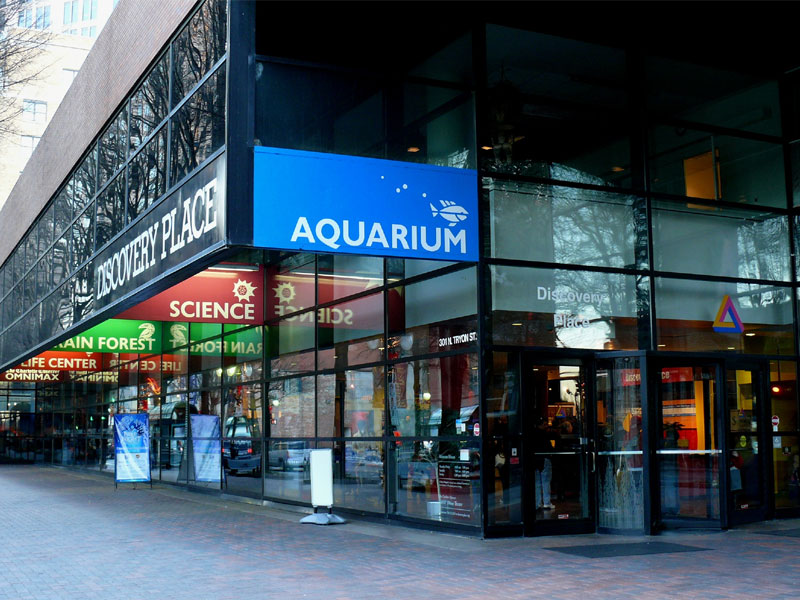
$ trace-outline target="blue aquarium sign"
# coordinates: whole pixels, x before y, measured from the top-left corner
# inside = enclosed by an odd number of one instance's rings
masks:
[[[456,261],[478,261],[478,225],[477,172],[472,170],[377,159],[264,147],[255,147],[254,163],[254,245],[267,248],[359,254]]]

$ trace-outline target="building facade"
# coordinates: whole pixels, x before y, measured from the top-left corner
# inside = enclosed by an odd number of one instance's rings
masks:
[[[113,472],[112,414],[149,414],[153,479],[254,499],[309,505],[308,456],[313,448],[333,448],[336,507],[361,514],[489,536],[596,531],[651,533],[665,527],[728,527],[748,521],[800,514],[800,435],[797,391],[796,136],[792,56],[700,53],[727,42],[698,35],[674,49],[613,28],[601,35],[588,26],[591,15],[569,28],[553,14],[549,27],[507,14],[421,21],[406,15],[370,32],[348,23],[332,30],[324,13],[297,32],[266,3],[203,0],[137,10],[123,0],[86,62],[96,86],[106,89],[72,139],[67,121],[53,123],[0,216],[2,310],[0,406],[5,457]],[[131,69],[115,78],[120,37],[129,36]],[[219,443],[219,462],[200,470],[198,448]],[[46,180],[33,180],[45,160],[63,154]],[[97,92],[85,87],[65,99],[75,107]],[[23,231],[9,223],[16,210],[25,215]]]

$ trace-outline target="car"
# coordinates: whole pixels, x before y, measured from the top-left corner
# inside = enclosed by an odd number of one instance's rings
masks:
[[[308,467],[311,449],[306,447],[306,442],[299,441],[295,442],[277,442],[273,444],[269,451],[269,468],[285,471],[294,469],[302,470]]]

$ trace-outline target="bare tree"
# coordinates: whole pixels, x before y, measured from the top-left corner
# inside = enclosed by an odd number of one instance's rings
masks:
[[[0,141],[14,132],[17,119],[23,109],[22,104],[17,97],[18,91],[38,78],[46,66],[36,60],[50,40],[52,35],[49,30],[49,15],[37,10],[36,3],[24,0],[0,0]]]

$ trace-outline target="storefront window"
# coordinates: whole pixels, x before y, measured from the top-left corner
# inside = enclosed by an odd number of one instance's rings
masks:
[[[319,280],[318,285],[318,304],[326,303],[375,288],[383,286],[383,259],[376,257],[340,255],[318,255]]]
[[[637,239],[634,196],[565,187],[485,178],[483,188],[488,197],[492,224],[489,254],[493,257],[559,263],[627,268],[646,265],[646,237],[640,236],[641,253],[636,251]],[[637,254],[643,254],[642,265],[637,265]]]
[[[790,279],[788,222],[786,216],[695,204],[655,202],[653,213],[654,268],[664,271],[786,281]]]
[[[644,527],[643,506],[644,490],[642,437],[645,431],[642,418],[640,361],[637,357],[599,362],[597,373],[597,428],[600,436],[597,441],[598,503],[598,526],[607,528],[640,530]]]
[[[616,350],[638,348],[638,313],[648,308],[647,278],[618,274],[589,271],[555,270],[492,265],[491,270],[492,310],[492,338],[494,343],[519,345]]]
[[[392,450],[395,476],[394,487],[390,492],[390,504],[396,514],[442,522],[478,526],[481,521],[480,482],[480,460],[478,442],[473,440],[456,442],[400,440],[396,442]]]
[[[646,62],[648,105],[651,112],[676,119],[715,126],[777,136],[781,135],[781,117],[777,82],[764,81],[742,71],[737,72],[682,62],[662,57],[647,57]]]
[[[713,135],[706,132],[665,125],[653,129],[650,138],[650,182],[653,190],[682,196],[782,208],[786,208],[786,193],[782,145],[729,136]]]
[[[493,172],[521,174],[551,179],[614,186],[629,186],[631,181],[631,156],[624,112],[627,108],[625,55],[622,50],[498,26],[490,25],[486,29],[488,90],[487,104],[483,115],[485,139],[479,140],[482,168]]]
[[[389,359],[468,348],[477,344],[477,290],[476,269],[470,268],[417,283],[388,290],[389,330]]]
[[[256,114],[255,145],[387,159],[460,168],[475,168],[473,95],[471,91],[455,89],[451,86],[439,86],[432,82],[391,82],[361,73],[260,61],[256,66]]]
[[[315,381],[313,376],[302,377],[272,381],[267,384],[268,413],[270,422],[269,427],[269,436],[274,437],[294,438],[299,437],[315,437]]]
[[[480,423],[478,387],[477,358],[476,353],[394,364],[389,370],[389,404],[391,428],[394,436],[474,436],[475,425]]]
[[[741,283],[713,282],[660,278],[655,280],[657,316],[657,347],[669,351],[731,351],[752,354],[788,355],[794,353],[793,325],[790,288]]]
[[[334,455],[338,460],[334,473],[334,505],[367,511],[383,513],[385,504],[384,480],[384,443],[379,441],[370,441],[354,442],[349,441],[334,443]]]
[[[318,358],[318,369],[340,368],[355,365],[380,361],[384,355],[384,315],[383,294],[378,293],[317,310]]]

